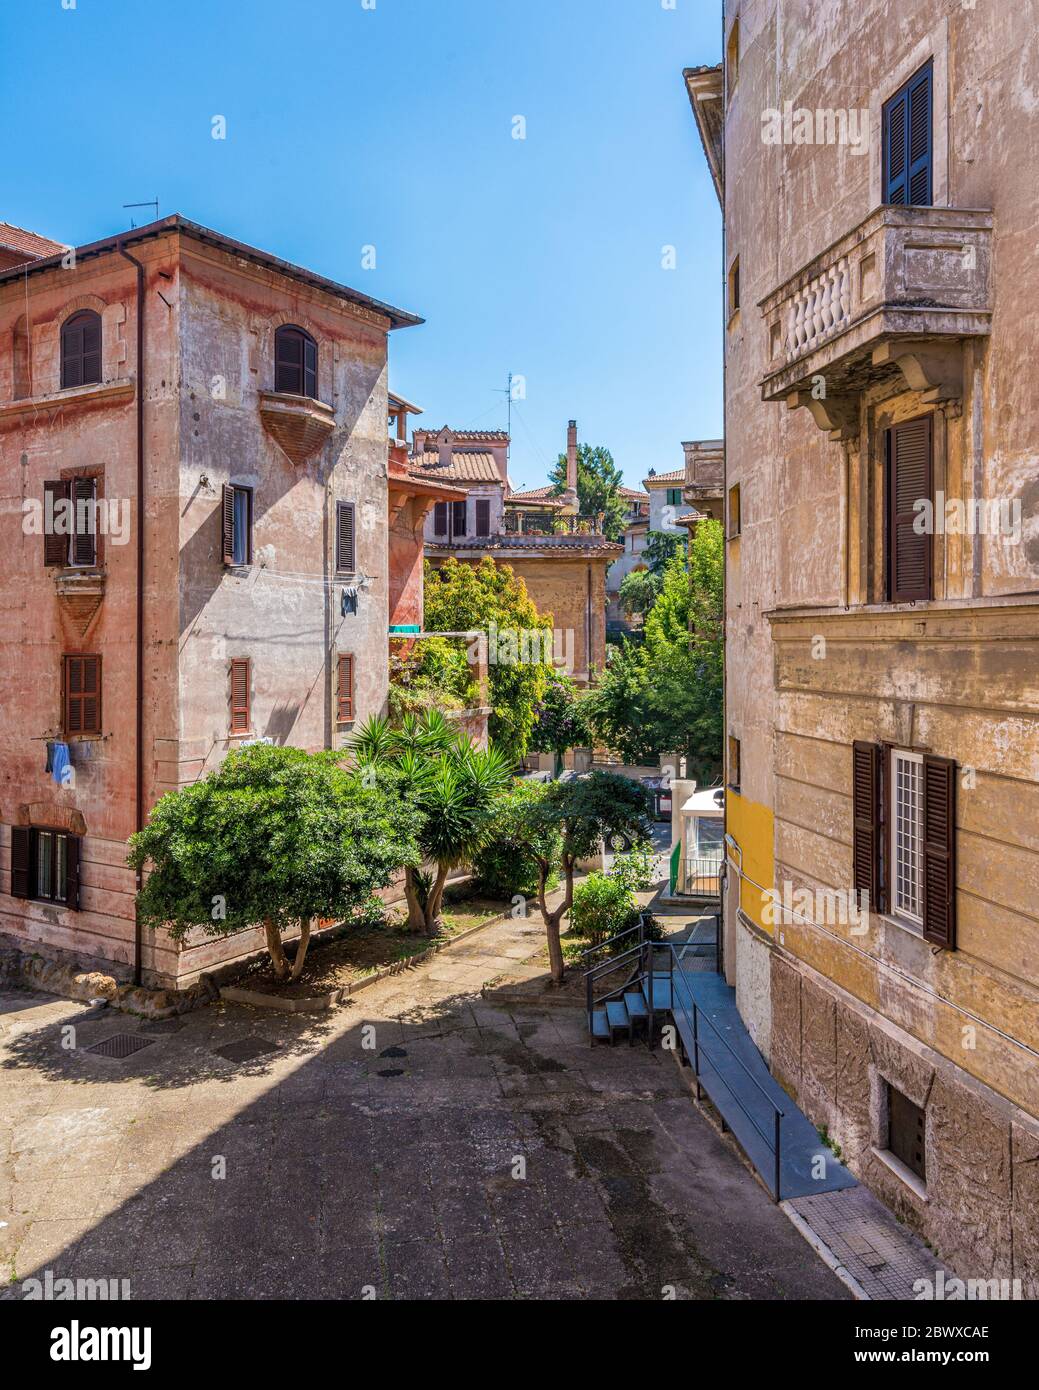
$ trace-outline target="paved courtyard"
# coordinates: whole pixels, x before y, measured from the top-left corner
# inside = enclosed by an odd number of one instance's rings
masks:
[[[537,973],[527,962],[544,940],[537,920],[492,926],[424,966],[362,990],[333,1014],[293,1017],[223,1004],[166,1024],[151,1024],[41,995],[7,992],[0,1002],[0,1297],[20,1299],[28,1276],[127,1279],[134,1298],[837,1299],[850,1296],[692,1104],[672,1056],[640,1047],[588,1048],[579,1011],[488,1003],[479,991],[486,982]],[[88,1049],[117,1033],[149,1044],[123,1059]]]

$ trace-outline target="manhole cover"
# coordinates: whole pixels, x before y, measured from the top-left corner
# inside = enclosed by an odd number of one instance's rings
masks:
[[[404,1073],[403,1069],[395,1069],[394,1068],[379,1070],[376,1074],[380,1077],[388,1078],[391,1077],[397,1077],[403,1075]]]
[[[232,1062],[248,1062],[268,1053],[275,1051],[275,1046],[261,1039],[247,1038],[229,1044],[221,1048],[214,1050],[214,1054]]]
[[[406,1050],[397,1046],[393,1046],[384,1050],[379,1054],[381,1058],[403,1058],[408,1055]]]
[[[112,1035],[85,1049],[88,1053],[121,1059],[128,1057],[140,1050],[151,1045],[153,1040],[136,1034],[124,1034]]]

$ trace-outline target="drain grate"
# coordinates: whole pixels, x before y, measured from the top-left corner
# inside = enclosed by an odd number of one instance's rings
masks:
[[[382,1051],[379,1055],[382,1058],[405,1058],[408,1054],[406,1050],[398,1046],[392,1046]]]
[[[276,1047],[265,1040],[257,1038],[247,1038],[236,1041],[214,1050],[215,1055],[232,1062],[240,1063],[252,1061],[266,1054],[276,1051]]]
[[[87,1053],[120,1059],[125,1059],[138,1051],[151,1045],[154,1040],[135,1034],[120,1033],[112,1035],[85,1049]]]
[[[391,1068],[377,1071],[377,1075],[384,1078],[397,1077],[403,1075],[404,1073],[403,1069],[395,1069]]]

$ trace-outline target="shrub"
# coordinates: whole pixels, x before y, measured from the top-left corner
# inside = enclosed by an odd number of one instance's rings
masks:
[[[472,866],[476,890],[494,898],[510,899],[518,894],[533,899],[537,897],[539,886],[539,867],[537,858],[520,833],[520,827],[527,808],[543,794],[540,784],[532,782],[517,782],[499,806],[493,839],[474,855]],[[548,876],[546,888],[552,891],[559,883],[559,874],[553,867]]]

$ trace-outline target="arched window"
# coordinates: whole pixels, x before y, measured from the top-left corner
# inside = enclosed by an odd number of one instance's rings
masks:
[[[100,315],[89,309],[72,314],[64,323],[61,330],[61,389],[101,382],[101,343],[102,327]]]
[[[317,346],[313,338],[301,328],[286,324],[275,331],[275,390],[317,399]]]

